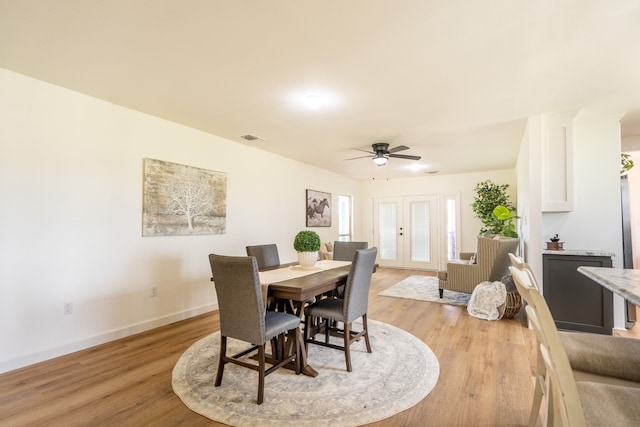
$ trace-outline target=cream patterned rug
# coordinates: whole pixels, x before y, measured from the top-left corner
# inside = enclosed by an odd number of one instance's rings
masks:
[[[455,305],[466,306],[471,296],[472,295],[453,291],[444,290],[443,298],[439,298],[438,283],[438,277],[413,275],[405,279],[382,292],[379,295],[434,302]]]
[[[216,332],[196,342],[181,356],[172,373],[173,390],[191,410],[216,421],[235,426],[356,426],[382,420],[413,406],[426,397],[436,385],[439,374],[439,362],[428,346],[409,333],[382,322],[369,320],[372,354],[367,354],[364,339],[351,345],[353,373],[346,372],[344,352],[315,345],[309,345],[309,362],[320,374],[313,378],[285,369],[279,369],[266,377],[264,404],[256,405],[258,373],[232,364],[226,364],[221,387],[214,387],[219,349],[220,333]],[[244,347],[244,343],[230,339],[228,351],[233,354]]]

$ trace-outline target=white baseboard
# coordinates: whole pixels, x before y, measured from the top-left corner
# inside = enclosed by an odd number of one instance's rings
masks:
[[[97,335],[89,337],[57,347],[26,355],[6,361],[0,362],[0,374],[41,362],[99,345],[146,331],[172,323],[194,317],[218,309],[217,304],[208,304],[208,305],[197,307],[184,311],[152,319],[146,321],[110,331]]]

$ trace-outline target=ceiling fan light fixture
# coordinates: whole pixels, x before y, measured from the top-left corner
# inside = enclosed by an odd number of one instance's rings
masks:
[[[383,155],[379,154],[374,157],[373,156],[373,161],[376,165],[381,166],[385,165],[387,163],[388,159],[388,158]]]

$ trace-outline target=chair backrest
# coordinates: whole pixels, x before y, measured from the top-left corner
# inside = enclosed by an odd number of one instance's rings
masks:
[[[220,321],[220,331],[222,335],[259,345],[265,343],[265,314],[257,263],[255,257],[239,257],[210,254],[209,258],[219,307]]]
[[[524,262],[522,258],[512,253],[508,253],[511,265],[520,270],[524,271],[528,274],[531,285],[535,287],[540,292],[540,287],[537,282],[534,275],[532,270],[528,263]]]
[[[246,246],[246,252],[248,256],[254,256],[257,261],[259,272],[268,269],[277,268],[280,264],[279,254],[276,244],[266,244],[262,245]]]
[[[333,259],[336,260],[348,261],[352,261],[356,251],[360,249],[368,249],[368,242],[354,242],[334,241],[334,250]]]
[[[519,239],[515,238],[501,237],[497,238],[489,237],[478,237],[477,258],[477,262],[487,281],[500,281],[503,276],[507,273],[510,264],[509,253],[515,253],[518,247]]]
[[[368,307],[368,297],[371,280],[378,250],[375,247],[370,249],[359,249],[355,253],[345,287],[343,313],[346,322],[349,323],[367,313]]]
[[[537,337],[540,353],[544,361],[551,389],[547,391],[547,398],[552,400],[554,424],[561,425],[581,426],[586,425],[584,412],[571,366],[549,308],[544,298],[535,285],[526,269],[521,269],[513,266],[509,269],[520,293],[528,304],[526,308],[528,317]]]

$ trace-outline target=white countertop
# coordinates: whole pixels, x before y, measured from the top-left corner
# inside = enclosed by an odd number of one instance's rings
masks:
[[[612,257],[616,255],[613,252],[601,250],[591,250],[569,249],[564,250],[542,250],[542,254],[564,255],[571,256],[571,255],[576,256],[607,256]]]
[[[640,305],[640,270],[600,267],[593,267],[581,266],[576,270],[606,288],[616,293],[636,305]]]

